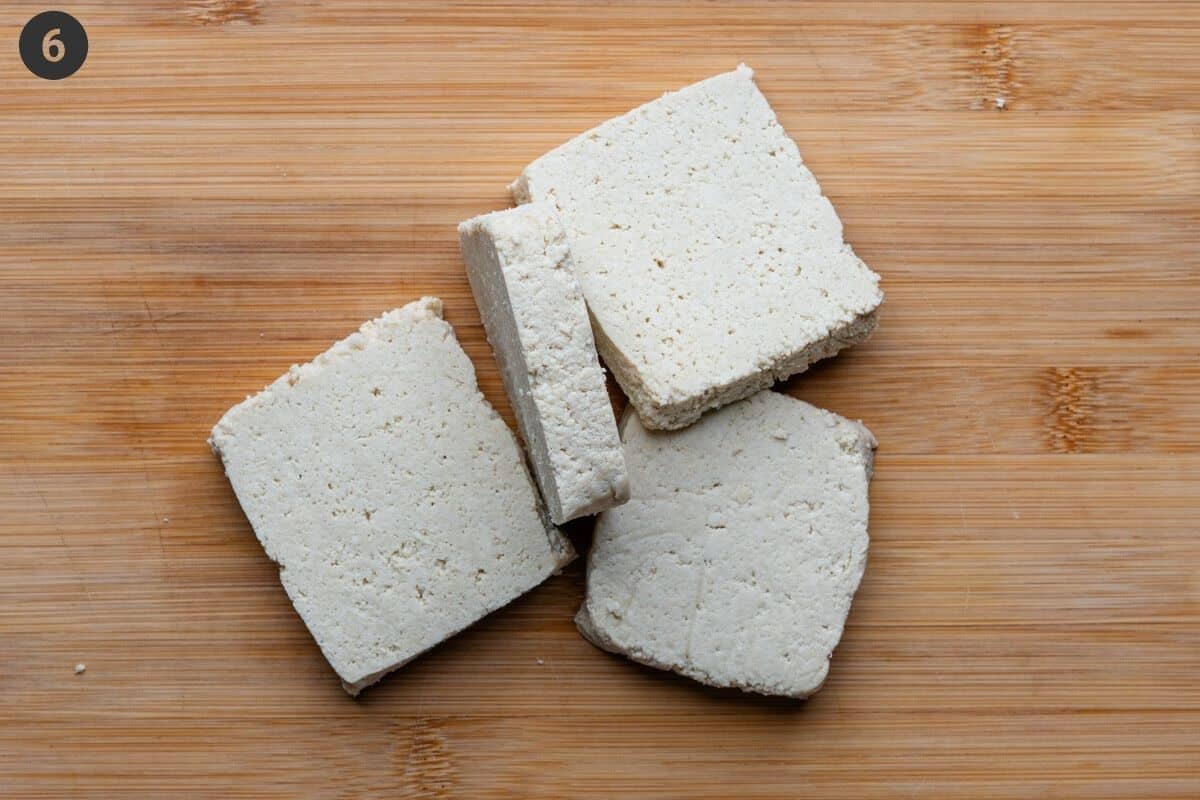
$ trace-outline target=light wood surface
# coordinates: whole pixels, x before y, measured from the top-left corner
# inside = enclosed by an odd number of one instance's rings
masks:
[[[1193,3],[594,3],[509,6],[266,0],[79,1],[68,5],[90,33],[91,53],[79,74],[55,84],[32,77],[17,60],[16,33],[45,4],[7,2],[0,12],[0,797],[161,797],[1200,798],[1200,6]],[[598,652],[571,625],[583,589],[581,564],[351,701],[292,610],[206,443],[207,430],[227,407],[378,313],[424,294],[439,294],[491,400],[512,420],[460,265],[453,225],[508,202],[505,186],[529,160],[593,123],[746,60],[842,216],[849,241],[884,278],[887,299],[875,338],[786,385],[787,392],[866,422],[879,438],[868,571],[824,691],[802,705],[713,690]]]

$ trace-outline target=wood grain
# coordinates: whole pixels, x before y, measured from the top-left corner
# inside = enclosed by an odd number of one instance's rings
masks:
[[[79,1],[70,7],[92,39],[84,69],[61,83],[33,79],[10,46],[0,47],[0,702],[0,795],[15,797],[298,797],[1194,798],[1200,795],[1200,107],[1200,5],[1186,2],[457,4],[259,0]],[[825,690],[800,706],[712,690],[602,654],[577,636],[569,619],[583,594],[580,564],[352,701],[345,696],[283,594],[203,439],[223,409],[380,312],[427,293],[441,295],[489,398],[512,421],[458,258],[454,224],[507,203],[504,185],[532,158],[596,121],[746,60],[841,214],[850,242],[884,277],[887,300],[875,338],[786,385],[786,391],[867,422],[881,441],[872,499],[870,566]],[[11,36],[42,6],[19,1],[0,8],[0,30]]]

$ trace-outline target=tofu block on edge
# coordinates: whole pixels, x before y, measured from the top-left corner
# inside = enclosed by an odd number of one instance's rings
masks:
[[[545,201],[554,204],[564,224],[575,267],[592,319],[599,351],[648,428],[675,429],[691,424],[705,411],[748,396],[872,334],[882,298],[877,277],[844,241],[841,221],[753,79],[753,71],[743,66],[668,94],[582,134],[529,164],[510,188],[517,202]]]
[[[565,235],[551,205],[538,203],[480,216],[459,225],[460,243],[468,277],[533,466],[533,470],[553,522],[561,523],[618,505],[628,500],[629,490],[621,444],[581,292],[573,272]]]
[[[513,434],[478,390],[473,367],[443,318],[441,300],[424,298],[367,323],[308,364],[294,367],[264,390],[229,410],[213,429],[210,444],[219,457],[243,509],[268,556],[278,564],[283,587],[331,666],[351,695],[541,583],[575,556],[569,542],[547,519]]]
[[[675,432],[649,432],[632,413],[622,419],[622,431],[634,494],[629,503],[599,516],[588,564],[586,598],[575,620],[580,631],[597,646],[654,667],[675,671],[709,685],[802,699],[821,687],[867,562],[869,490],[875,440],[866,427],[769,389],[706,416],[694,426]]]

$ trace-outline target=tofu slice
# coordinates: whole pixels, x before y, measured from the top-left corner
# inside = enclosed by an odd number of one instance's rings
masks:
[[[877,277],[844,242],[841,221],[753,80],[753,71],[744,66],[669,94],[582,134],[531,163],[510,188],[517,202],[552,201],[562,218],[600,353],[648,428],[673,429],[691,424],[705,411],[743,398],[871,335],[882,298]]]
[[[553,522],[560,523],[626,502],[630,489],[616,424],[597,354],[584,301],[574,274],[564,232],[551,205],[538,203],[476,217],[459,225],[460,242],[468,277],[522,434],[531,457],[535,475]]]
[[[600,647],[654,667],[674,671],[710,685],[802,699],[819,689],[827,675],[831,654],[840,639],[851,602],[865,570],[868,542],[868,490],[875,440],[866,427],[769,389],[710,414],[686,431],[650,432],[630,413],[622,419],[622,430],[634,496],[628,504],[600,515],[588,564],[586,599],[575,620],[583,635]]]
[[[294,367],[260,393],[229,410],[213,429],[210,441],[264,550],[278,565],[284,590],[351,695],[544,581],[575,556],[569,543],[546,519],[513,434],[477,389],[473,367],[442,316],[441,300],[426,297],[368,323],[310,363]]]

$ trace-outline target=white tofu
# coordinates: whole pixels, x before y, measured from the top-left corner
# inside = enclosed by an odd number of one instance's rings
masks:
[[[442,315],[441,300],[426,297],[368,323],[310,363],[295,367],[261,392],[228,411],[213,429],[210,445],[222,459],[231,484],[266,554],[279,565],[282,585],[331,665],[351,695],[542,582],[574,556],[568,541],[547,521],[513,434],[477,389],[473,368]]]
[[[477,217],[459,225],[460,243],[471,286],[530,456],[536,477],[553,522],[560,523],[623,503],[630,496],[624,460],[602,368],[599,364],[583,298],[573,274],[564,232],[550,204],[532,204]]]
[[[843,240],[841,221],[753,80],[752,70],[742,67],[668,94],[581,135],[534,161],[510,188],[517,202],[546,201],[554,203],[566,229],[577,275],[592,318],[598,349],[647,427],[678,429],[695,421],[705,411],[747,396],[871,335],[882,298],[877,277]]]
[[[867,561],[868,490],[875,440],[864,426],[770,390],[712,413],[685,431],[648,432],[631,413],[622,418],[622,430],[634,496],[628,504],[599,516],[588,567],[586,599],[575,620],[582,633],[598,646],[651,666],[674,671],[710,685],[801,699],[821,687]]]

